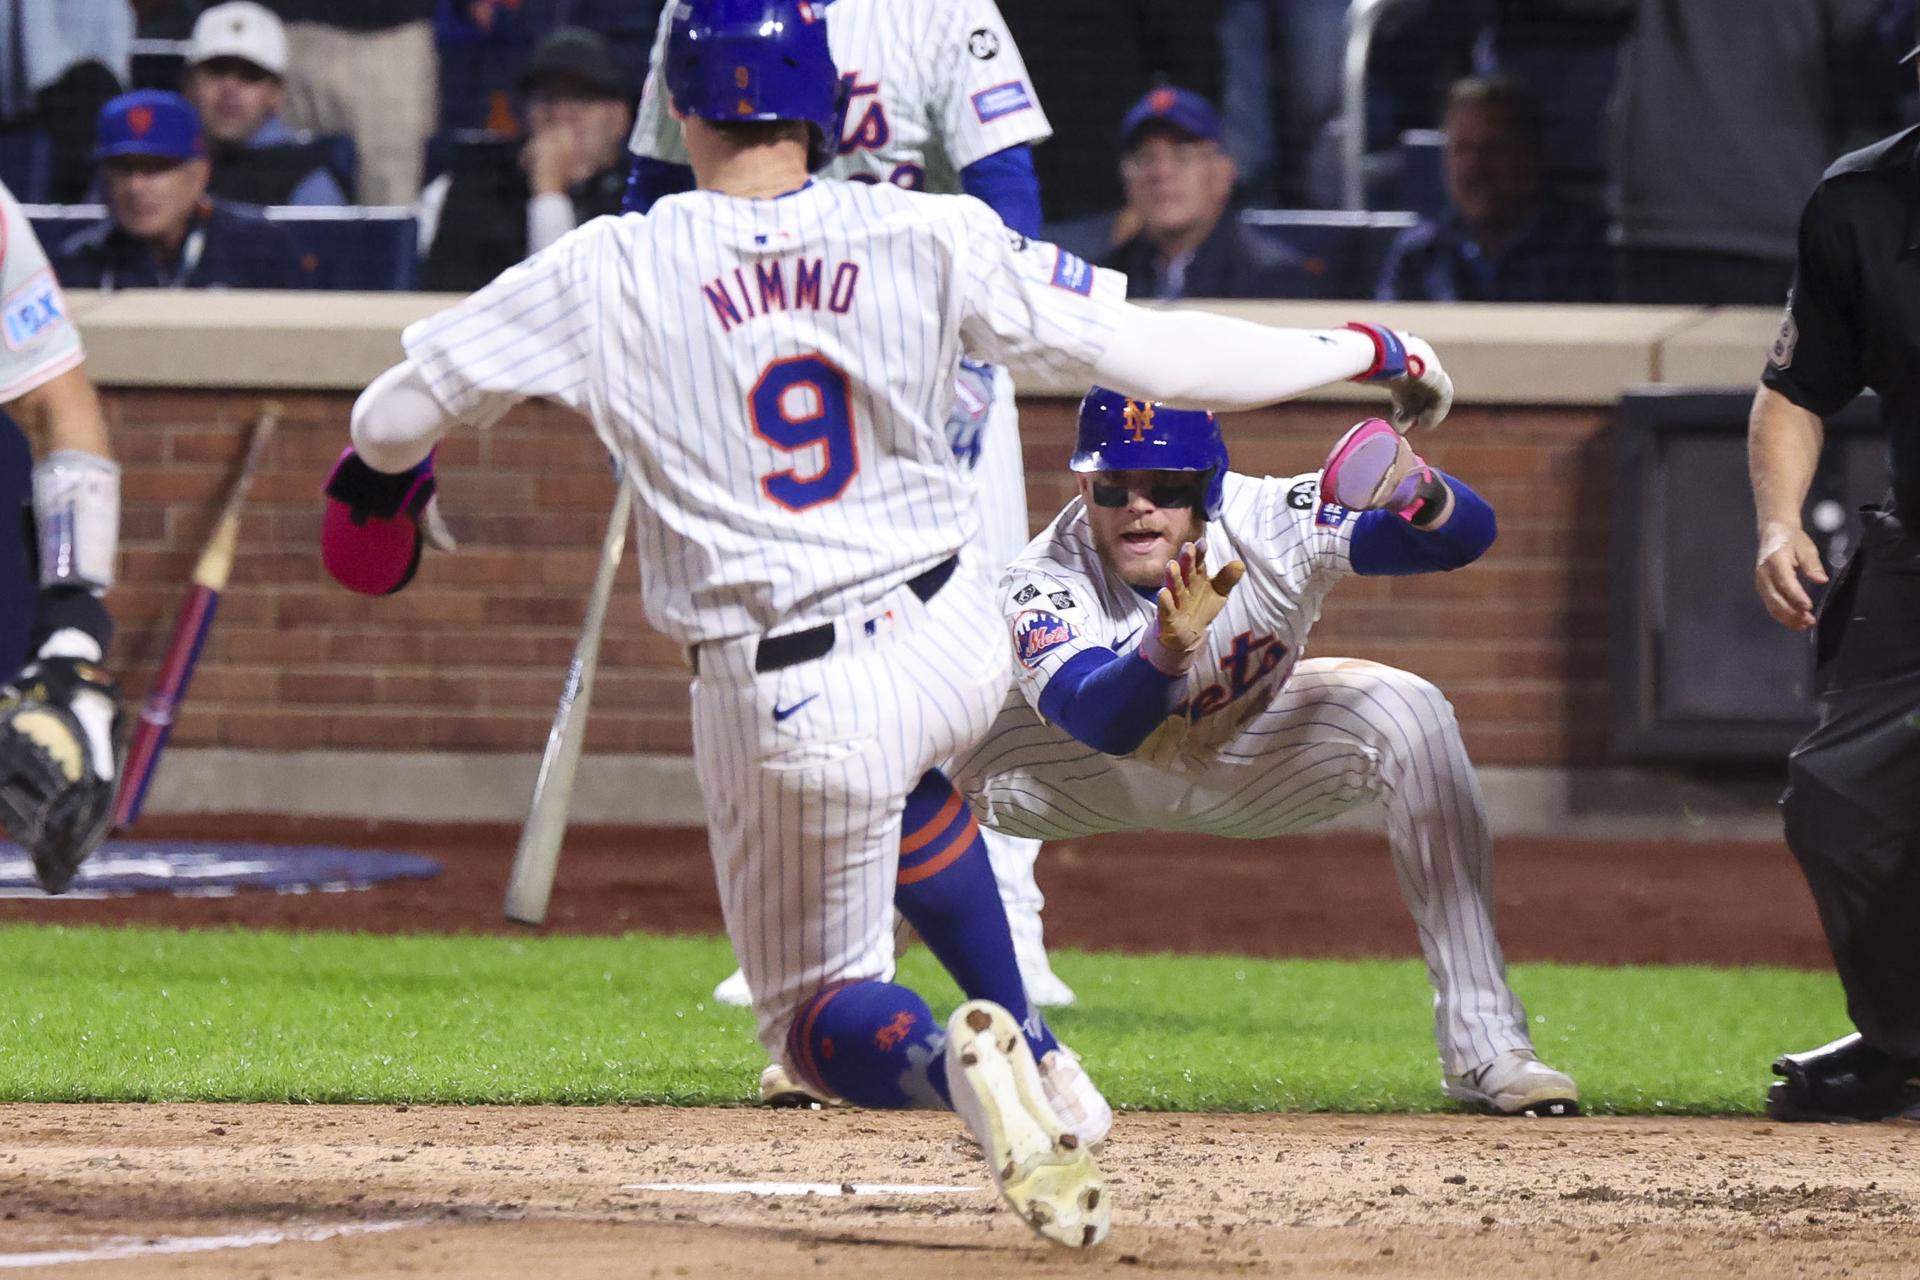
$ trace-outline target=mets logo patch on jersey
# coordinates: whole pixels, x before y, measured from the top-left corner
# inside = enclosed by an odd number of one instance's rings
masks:
[[[1315,524],[1321,527],[1337,529],[1343,525],[1351,513],[1349,508],[1333,502],[1323,502],[1315,515]]]
[[[1029,669],[1035,668],[1045,655],[1067,644],[1075,638],[1076,632],[1065,620],[1049,612],[1030,610],[1023,613],[1014,621],[1013,633],[1017,658]]]
[[[4,324],[4,338],[8,348],[17,351],[34,344],[65,320],[62,296],[50,271],[42,270],[8,295],[0,306],[0,324]]]
[[[1064,250],[1056,250],[1057,256],[1050,284],[1081,296],[1090,296],[1095,279],[1093,268],[1081,258]]]
[[[971,101],[979,121],[984,124],[1011,114],[1032,108],[1033,102],[1024,81],[1016,80],[989,87],[971,95]]]

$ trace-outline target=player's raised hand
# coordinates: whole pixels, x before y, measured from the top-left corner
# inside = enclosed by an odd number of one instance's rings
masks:
[[[1353,380],[1385,384],[1392,401],[1391,422],[1401,432],[1436,427],[1448,414],[1454,397],[1453,385],[1431,346],[1420,338],[1376,324],[1353,322],[1346,327],[1365,334],[1376,344],[1374,365]]]
[[[1244,563],[1235,559],[1210,578],[1205,567],[1205,539],[1183,544],[1177,559],[1168,562],[1164,585],[1157,597],[1158,625],[1141,650],[1148,661],[1166,674],[1180,674],[1190,669],[1210,625],[1224,607],[1231,591],[1245,573]]]
[[[1780,522],[1769,522],[1761,531],[1755,575],[1756,591],[1769,614],[1777,621],[1793,630],[1807,630],[1816,623],[1811,598],[1801,581],[1802,576],[1815,583],[1827,583],[1828,575],[1821,562],[1817,547],[1801,527]]]

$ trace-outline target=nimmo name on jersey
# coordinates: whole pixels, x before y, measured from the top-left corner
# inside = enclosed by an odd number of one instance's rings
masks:
[[[735,267],[730,276],[716,276],[701,289],[725,333],[736,324],[777,311],[820,310],[823,302],[833,314],[846,314],[852,306],[860,272],[859,264],[848,262],[835,263],[829,276],[824,258],[797,257],[784,262],[778,259],[753,265],[751,283],[744,265]]]

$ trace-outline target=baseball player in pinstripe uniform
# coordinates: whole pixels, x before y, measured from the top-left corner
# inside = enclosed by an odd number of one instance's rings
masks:
[[[1449,703],[1421,677],[1370,661],[1304,657],[1309,630],[1330,590],[1343,576],[1441,572],[1473,562],[1495,538],[1494,512],[1465,483],[1429,468],[1390,424],[1371,418],[1345,434],[1320,473],[1261,479],[1233,473],[1213,414],[1134,400],[1098,387],[1083,400],[1072,463],[1081,493],[1011,565],[999,587],[1019,684],[986,739],[954,768],[981,821],[1047,840],[1107,831],[1155,830],[1256,838],[1293,834],[1376,798],[1385,805],[1396,877],[1415,920],[1436,994],[1436,1029],[1447,1095],[1498,1114],[1573,1115],[1579,1110],[1575,1081],[1535,1058],[1520,1001],[1509,988],[1491,914],[1491,850],[1480,791]]]
[[[37,880],[48,893],[61,893],[105,834],[111,812],[121,701],[118,686],[102,664],[114,627],[101,597],[112,584],[117,554],[120,501],[119,466],[112,460],[102,407],[84,369],[84,350],[42,246],[9,190],[0,185],[0,402],[24,427],[38,457],[31,476],[39,586],[26,636],[28,664],[0,686],[0,823],[31,852]]]
[[[1027,998],[980,827],[941,767],[987,732],[1010,684],[1010,663],[988,576],[959,555],[978,521],[972,494],[942,430],[961,353],[1034,372],[1117,382],[1136,394],[1257,406],[1345,377],[1380,382],[1407,418],[1435,422],[1449,408],[1452,387],[1428,347],[1385,331],[1284,331],[1210,315],[1152,313],[1125,304],[1123,278],[1011,231],[979,200],[808,178],[833,154],[842,100],[820,13],[803,0],[689,0],[674,9],[663,74],[700,189],[661,200],[647,215],[595,219],[402,337],[408,359],[379,377],[354,405],[351,448],[328,477],[322,558],[336,578],[374,595],[401,589],[418,569],[437,440],[459,420],[485,427],[527,396],[549,397],[585,415],[636,486],[635,542],[648,620],[689,650],[695,755],[724,919],[750,983],[762,1046],[812,1088],[870,1107],[952,1106],[976,1136],[1001,1197],[1044,1238],[1075,1247],[1099,1242],[1111,1208],[1092,1148],[1112,1123],[1106,1102]],[[941,1025],[918,994],[894,981],[893,909],[899,909],[970,997]]]
[[[1030,148],[1052,132],[1014,42],[993,0],[817,0],[815,10],[830,16],[829,41],[849,99],[838,151],[821,175],[944,193],[963,191],[987,202],[1015,232],[1038,236],[1042,209]],[[947,427],[954,450],[973,482],[982,518],[968,550],[994,578],[1027,543],[1030,531],[1011,380],[1003,370],[963,358]],[[1033,873],[1040,843],[988,831],[986,837],[1030,996],[1045,1008],[1071,1005],[1075,994],[1050,968],[1040,914],[1044,902]],[[692,186],[679,131],[658,83],[669,22],[663,21],[629,145],[635,157],[626,207],[644,213],[661,195]],[[737,972],[715,988],[716,999],[743,1006],[750,1002],[743,973]],[[787,1100],[791,1085],[774,1071],[762,1082],[768,1101]]]

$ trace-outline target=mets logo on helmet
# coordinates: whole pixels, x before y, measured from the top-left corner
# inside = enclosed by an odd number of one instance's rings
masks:
[[[1013,629],[1016,654],[1022,664],[1031,669],[1048,653],[1070,642],[1077,635],[1071,625],[1056,615],[1046,611],[1028,610],[1018,616]]]
[[[1145,435],[1153,430],[1155,409],[1152,403],[1127,399],[1124,411],[1123,429],[1132,433],[1132,443],[1143,443]]]

